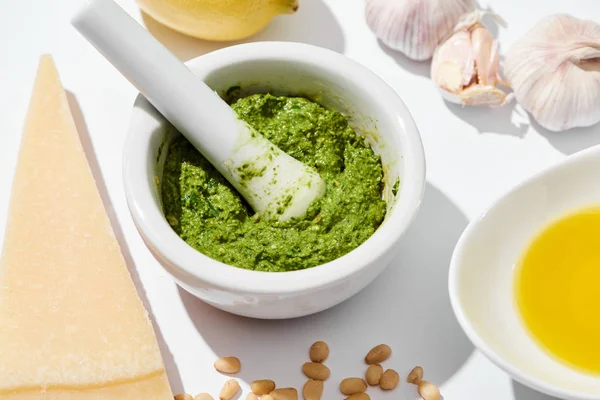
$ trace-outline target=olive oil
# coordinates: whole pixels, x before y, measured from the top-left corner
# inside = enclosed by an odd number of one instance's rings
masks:
[[[584,209],[568,215],[549,225],[533,240],[516,269],[515,280],[516,303],[524,324],[540,346],[557,358],[577,369],[593,374],[600,374],[600,207]]]

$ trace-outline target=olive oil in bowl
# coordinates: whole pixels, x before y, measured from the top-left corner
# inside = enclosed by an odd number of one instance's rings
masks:
[[[600,207],[583,209],[565,216],[547,226],[529,245],[516,269],[515,278],[515,291],[517,308],[528,331],[540,346],[555,357],[575,368],[594,375],[600,375]]]

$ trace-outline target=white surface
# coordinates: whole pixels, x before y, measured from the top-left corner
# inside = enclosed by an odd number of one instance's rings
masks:
[[[304,0],[297,15],[281,17],[252,40],[294,40],[328,47],[343,53],[373,70],[397,90],[410,109],[423,136],[427,161],[428,185],[423,206],[392,267],[359,295],[333,309],[311,317],[291,321],[263,322],[231,316],[204,304],[181,291],[162,270],[142,242],[129,215],[124,196],[121,173],[122,147],[136,90],[67,23],[80,4],[80,0],[62,1],[0,1],[0,48],[2,52],[0,96],[2,142],[0,152],[0,225],[4,227],[10,187],[22,126],[40,53],[52,51],[64,84],[69,91],[84,140],[130,265],[134,265],[148,305],[157,323],[173,390],[217,392],[226,379],[211,368],[215,355],[233,354],[241,357],[245,367],[240,374],[245,389],[248,381],[260,377],[274,378],[280,386],[293,385],[300,388],[304,381],[300,368],[312,341],[322,339],[330,342],[332,375],[325,389],[330,398],[341,398],[336,388],[342,377],[364,374],[363,356],[370,347],[384,341],[392,346],[395,354],[385,365],[394,366],[404,377],[415,364],[423,364],[427,378],[441,385],[446,400],[550,400],[514,381],[480,354],[475,352],[454,318],[447,295],[447,274],[451,252],[467,222],[489,206],[494,199],[528,176],[578,150],[600,143],[600,126],[563,133],[550,133],[529,122],[527,117],[513,113],[512,107],[492,110],[465,109],[444,102],[428,78],[429,64],[412,62],[380,46],[364,23],[363,0]],[[568,12],[579,17],[600,20],[600,6],[596,0],[482,0],[483,7],[489,5],[509,23],[508,29],[499,31],[502,46],[506,46],[525,33],[541,16],[556,12]],[[223,46],[184,37],[147,20],[148,28],[184,60]],[[411,399],[408,384],[402,384],[399,392],[381,393],[371,390],[374,399]],[[123,1],[122,5],[140,21],[141,17],[133,1]]]
[[[600,145],[573,155],[563,162],[552,167],[524,182],[497,202],[479,218],[471,222],[458,242],[451,260],[449,290],[452,304],[461,326],[481,351],[518,380],[547,393],[574,399],[600,399],[600,379],[567,367],[538,346],[527,331],[515,306],[514,285],[514,269],[534,237],[549,224],[581,208],[599,205],[600,198]]]
[[[369,239],[355,250],[318,268],[313,268],[281,274],[251,271],[226,265],[202,254],[185,243],[173,230],[164,218],[156,188],[155,177],[162,177],[162,165],[157,167],[155,159],[164,162],[165,140],[172,141],[174,134],[171,127],[144,98],[137,98],[126,143],[123,162],[125,195],[134,221],[141,235],[165,268],[186,290],[218,308],[244,316],[271,319],[279,319],[306,316],[329,308],[354,295],[375,279],[398,253],[400,242],[417,215],[425,190],[425,157],[421,139],[412,116],[397,94],[376,75],[350,59],[330,50],[306,44],[262,42],[236,45],[188,61],[188,65],[197,78],[205,82],[218,93],[223,93],[236,84],[243,88],[241,95],[270,91],[275,94],[318,93],[321,104],[340,111],[349,118],[349,122],[358,132],[377,132],[377,137],[367,137],[375,151],[380,155],[386,172],[384,194],[389,210],[383,223]],[[392,187],[399,178],[401,183],[397,196],[392,195]]]

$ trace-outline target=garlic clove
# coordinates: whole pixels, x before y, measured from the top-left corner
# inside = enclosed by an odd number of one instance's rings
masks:
[[[470,36],[468,31],[458,31],[453,35],[436,50],[432,62],[432,77],[438,84],[442,88],[453,93],[457,93],[470,83],[475,75],[475,58],[472,49]]]
[[[472,28],[471,35],[473,50],[477,67],[477,72],[478,82],[483,85],[495,85],[498,79],[500,68],[499,64],[498,45],[486,27],[478,23]]]
[[[439,42],[450,32],[463,15],[475,10],[475,0],[367,0],[365,12],[367,24],[379,39],[390,48],[401,52],[411,59],[423,61],[431,58]]]
[[[513,89],[517,100],[533,117],[541,126],[552,131],[561,131],[576,127],[590,126],[600,122],[600,24],[592,21],[578,19],[566,14],[556,14],[542,19],[524,37],[513,44],[508,50],[505,61],[505,70],[507,78]]]
[[[454,104],[459,104],[463,106],[480,106],[497,107],[505,105],[511,102],[514,98],[514,93],[507,93],[497,87],[488,85],[472,85],[458,93],[453,93],[440,89],[440,93],[443,99]]]
[[[502,106],[512,101],[514,97],[513,93],[508,94],[495,86],[487,85],[474,85],[462,91],[459,95],[462,105],[479,106]]]
[[[447,91],[454,93],[459,93],[464,86],[463,79],[463,72],[457,64],[449,62],[442,62],[438,67],[436,76],[436,80],[441,88]]]
[[[503,82],[500,76],[499,47],[497,42],[486,27],[480,22],[486,12],[477,10],[462,17],[451,34],[437,47],[432,61],[431,74],[432,78],[440,90],[444,99],[457,104],[477,106],[501,106],[511,101],[514,98],[495,86]]]

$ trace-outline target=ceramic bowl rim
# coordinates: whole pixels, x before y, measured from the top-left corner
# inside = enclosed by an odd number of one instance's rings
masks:
[[[404,133],[395,131],[395,135],[405,135],[405,148],[402,152],[404,160],[404,173],[401,191],[404,206],[400,208],[398,203],[388,212],[387,221],[366,241],[348,254],[327,263],[303,270],[276,273],[247,270],[222,263],[204,255],[187,244],[172,230],[159,209],[160,219],[152,208],[157,208],[150,191],[144,189],[138,178],[147,179],[141,175],[145,158],[136,149],[147,148],[148,138],[133,134],[140,129],[140,113],[147,113],[134,107],[123,154],[123,178],[127,203],[137,228],[148,243],[175,268],[188,277],[193,277],[217,287],[241,292],[271,294],[292,293],[315,290],[349,278],[374,262],[400,240],[420,209],[425,187],[425,157],[420,134],[408,109],[398,94],[379,77],[364,66],[334,51],[310,45],[290,42],[256,42],[227,47],[188,61],[187,65],[193,68],[198,62],[206,68],[216,70],[236,62],[261,60],[265,62],[281,61],[309,63],[316,67],[331,70],[335,69],[337,74],[357,80],[356,86],[378,93],[377,102],[391,104]],[[217,67],[206,67],[212,61],[216,61]]]

